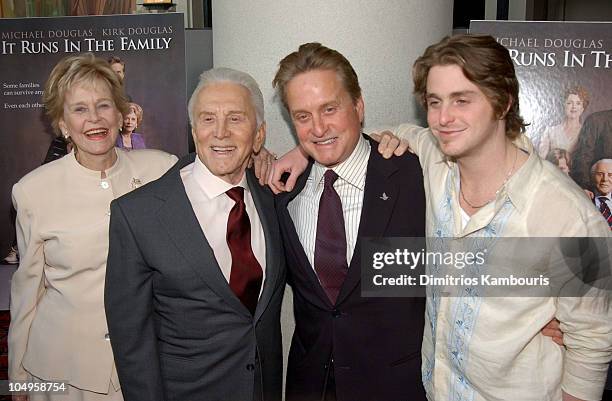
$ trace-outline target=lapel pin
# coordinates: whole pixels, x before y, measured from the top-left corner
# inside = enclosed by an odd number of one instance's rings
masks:
[[[378,197],[384,201],[388,200],[389,198],[385,192],[383,192],[382,196]]]
[[[141,180],[137,178],[133,178],[132,181],[132,189],[135,189],[141,186],[142,185]]]

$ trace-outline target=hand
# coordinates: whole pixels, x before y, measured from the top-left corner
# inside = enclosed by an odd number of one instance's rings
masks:
[[[575,397],[569,394],[564,391],[562,391],[562,401],[582,401],[584,400]]]
[[[272,191],[276,194],[283,192],[288,192],[292,190],[298,178],[308,165],[308,156],[302,151],[301,147],[298,146],[284,155],[273,163],[272,167],[269,171],[267,182]],[[290,175],[285,183],[281,182],[281,178],[284,173],[289,173]]]
[[[271,173],[272,164],[276,158],[275,154],[271,153],[263,146],[257,154],[252,154],[249,166],[254,166],[255,174],[258,179],[260,185],[265,185],[268,177]]]
[[[556,343],[561,346],[564,346],[563,337],[563,333],[560,329],[560,323],[557,319],[553,318],[541,331],[542,335],[550,337]]]
[[[589,198],[591,200],[593,200],[595,196],[594,193],[587,189],[583,189],[583,190]]]
[[[28,395],[12,395],[12,401],[28,401]]]
[[[392,155],[399,156],[403,155],[407,150],[411,151],[408,145],[408,142],[399,138],[389,131],[382,131],[384,132],[370,134],[371,138],[378,142],[379,142],[378,151],[385,159],[389,159]]]

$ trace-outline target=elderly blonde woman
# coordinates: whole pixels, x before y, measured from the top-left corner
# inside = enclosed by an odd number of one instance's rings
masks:
[[[21,264],[12,279],[11,298],[11,323],[9,333],[9,376],[11,380],[52,381],[65,381],[69,383],[68,394],[30,394],[26,396],[14,396],[14,399],[75,401],[122,400],[106,324],[103,298],[108,241],[109,205],[112,200],[160,176],[175,163],[176,157],[159,151],[147,150],[128,152],[115,147],[124,115],[128,115],[128,105],[120,82],[106,61],[84,54],[63,59],[54,68],[45,86],[44,102],[54,130],[73,144],[73,151],[64,157],[40,167],[23,177],[13,188],[13,202],[17,212],[16,222]]]
[[[129,103],[128,107],[129,111],[127,115],[124,116],[123,123],[123,127],[121,131],[121,135],[118,136],[116,146],[122,148],[130,150],[133,149],[145,149],[146,147],[145,141],[143,135],[142,135],[133,131],[141,125],[143,117],[143,110],[141,106],[135,103]]]

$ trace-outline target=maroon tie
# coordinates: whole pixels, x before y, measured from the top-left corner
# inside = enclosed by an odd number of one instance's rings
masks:
[[[607,201],[607,197],[603,196],[597,198],[600,202],[600,211],[608,223],[611,228],[612,228],[612,213],[606,201]]]
[[[226,238],[232,257],[232,264],[230,278],[230,287],[236,295],[253,315],[256,308],[262,282],[263,274],[261,266],[255,257],[251,245],[251,234],[249,217],[246,211],[244,200],[244,188],[240,187],[233,187],[225,193],[236,202],[229,213]]]
[[[319,204],[317,227],[314,258],[315,271],[323,288],[332,304],[335,304],[348,270],[347,257],[346,253],[347,249],[344,220],[341,201],[333,186],[338,176],[333,170],[327,170],[324,175],[324,189]]]

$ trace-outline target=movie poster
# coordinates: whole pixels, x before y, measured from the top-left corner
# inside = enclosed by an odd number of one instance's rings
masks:
[[[0,261],[15,240],[14,213],[11,202],[11,186],[27,173],[41,165],[46,156],[54,136],[41,101],[45,82],[54,65],[63,57],[89,51],[105,59],[115,56],[124,62],[124,88],[133,106],[132,122],[124,122],[124,135],[129,132],[132,146],[160,149],[179,156],[188,152],[188,129],[186,108],[184,31],[182,14],[141,14],[98,16],[13,19],[0,19],[0,147],[2,154],[0,162]]]
[[[609,175],[608,181],[602,183],[603,174],[591,174],[591,167],[600,159],[612,159],[612,23],[600,22],[527,22],[471,21],[470,33],[485,33],[494,36],[498,42],[508,48],[515,65],[520,84],[520,100],[521,114],[529,124],[527,131],[539,154],[570,174],[581,187],[591,190],[596,195],[610,195],[612,181],[612,166],[607,162],[605,168],[598,164],[596,170],[605,170]]]

